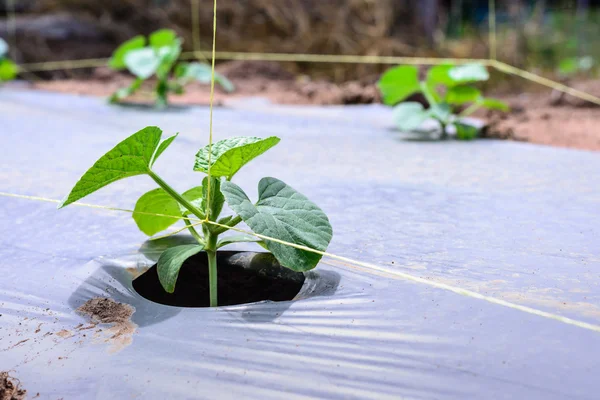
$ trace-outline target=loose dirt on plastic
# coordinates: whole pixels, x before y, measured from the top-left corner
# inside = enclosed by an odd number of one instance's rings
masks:
[[[19,380],[10,376],[8,372],[1,371],[0,374],[0,400],[24,400],[26,397],[27,391],[21,387]]]
[[[109,298],[100,297],[89,300],[77,309],[77,312],[90,318],[92,324],[109,324],[112,326],[106,330],[98,329],[94,336],[98,341],[112,344],[110,352],[116,352],[132,343],[133,339],[132,336],[135,332],[137,327],[131,320],[131,317],[135,311],[133,307],[123,303],[119,303]],[[85,327],[86,330],[91,327]]]

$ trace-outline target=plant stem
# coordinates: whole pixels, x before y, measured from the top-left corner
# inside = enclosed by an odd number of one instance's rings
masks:
[[[426,83],[425,81],[421,82],[420,83],[421,90],[423,94],[428,102],[430,107],[431,107],[438,104]]]
[[[195,207],[172,188],[161,178],[155,173],[151,170],[148,170],[148,175],[164,190],[177,201],[182,205],[190,212],[200,219],[203,220],[205,217],[200,210]]]
[[[218,280],[217,267],[217,259],[216,246],[218,235],[216,235],[209,233],[207,237],[205,250],[208,258],[209,278],[210,307],[218,307],[218,288],[217,284]]]
[[[480,104],[474,103],[468,107],[463,111],[459,114],[459,117],[466,117],[470,115],[480,108],[481,106]]]
[[[226,228],[218,226],[214,226],[213,231],[213,233],[218,235],[223,233],[227,231],[228,229],[235,226],[241,222],[242,218],[240,216],[236,216],[223,225],[227,225],[229,228]]]

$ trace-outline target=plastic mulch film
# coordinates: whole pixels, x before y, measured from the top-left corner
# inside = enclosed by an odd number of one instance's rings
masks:
[[[388,128],[391,116],[383,107],[330,108],[252,107],[215,110],[215,139],[238,135],[281,136],[281,145],[236,175],[236,181],[251,195],[263,174],[280,177],[320,205],[330,217],[335,234],[328,252],[357,261],[351,263],[325,256],[312,278],[319,284],[303,288],[301,297],[292,302],[266,302],[212,309],[179,308],[151,303],[132,290],[132,279],[154,262],[158,250],[142,236],[127,213],[78,206],[58,211],[55,203],[5,196],[0,197],[0,274],[0,368],[18,378],[31,397],[76,399],[131,398],[366,398],[463,399],[467,398],[594,399],[599,389],[596,367],[600,342],[598,280],[599,171],[600,159],[593,153],[506,142],[480,141],[467,144],[450,142],[421,143],[401,141]],[[192,155],[205,144],[208,110],[200,108],[174,109],[160,113],[107,107],[101,100],[35,92],[3,90],[0,94],[3,146],[0,152],[0,192],[60,200],[90,163],[124,137],[151,123],[169,133],[182,132],[154,167],[179,190],[198,183],[200,175],[191,171]],[[150,179],[140,177],[113,184],[86,199],[88,203],[130,208],[140,194],[154,187]],[[112,324],[94,324],[74,310],[95,297],[109,298],[133,307]],[[257,251],[250,244],[237,249]]]

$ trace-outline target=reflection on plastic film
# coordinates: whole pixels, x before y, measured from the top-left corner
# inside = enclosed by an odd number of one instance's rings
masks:
[[[225,227],[231,230],[292,247],[298,249],[314,253],[338,261],[335,265],[356,270],[373,275],[384,275],[391,278],[411,281],[455,293],[464,296],[481,300],[530,314],[535,315],[600,333],[600,326],[529,307],[510,302],[493,297],[484,295],[474,291],[412,275],[407,273],[337,255],[332,253],[317,250],[309,247],[288,242],[235,227],[231,227],[211,221],[202,221],[192,218],[187,219],[197,221],[196,225],[207,223],[214,226]],[[59,204],[60,200],[41,197],[0,192],[0,196],[48,202]],[[120,212],[135,213],[131,210],[76,202],[72,204],[74,205]],[[166,217],[181,218],[177,216],[149,213],[142,214]]]

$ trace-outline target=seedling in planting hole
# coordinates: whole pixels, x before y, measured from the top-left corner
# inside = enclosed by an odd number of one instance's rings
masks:
[[[0,84],[3,82],[13,80],[17,75],[18,71],[18,67],[14,62],[7,58],[7,55],[9,47],[7,43],[0,37]]]
[[[185,85],[194,80],[203,83],[211,83],[211,66],[205,63],[193,62],[185,63],[183,62],[176,64],[181,52],[182,39],[178,37],[174,31],[167,29],[161,29],[151,34],[147,39],[141,35],[135,37],[120,45],[114,52],[109,62],[109,67],[116,70],[127,70],[136,77],[132,84],[128,87],[120,89],[109,98],[110,103],[117,103],[132,95],[140,89],[144,81],[155,75],[157,80],[155,88],[156,107],[165,107],[168,103],[168,93],[183,94]],[[215,73],[215,80],[225,91],[230,92],[234,90],[234,86],[223,74]]]
[[[194,170],[208,175],[210,159],[210,178],[205,176],[201,185],[180,193],[167,184],[153,169],[154,163],[173,141],[177,134],[161,141],[162,131],[156,127],[146,127],[123,141],[99,159],[79,180],[59,208],[66,206],[117,180],[138,175],[148,175],[160,187],[143,194],[136,203],[133,218],[141,231],[150,236],[157,234],[182,219],[198,244],[171,247],[162,253],[157,264],[159,279],[164,289],[170,293],[174,292],[180,268],[186,259],[202,251],[207,253],[209,265],[210,306],[217,306],[217,265],[216,250],[230,244],[240,242],[257,242],[271,252],[282,266],[298,272],[314,269],[322,256],[313,252],[299,249],[270,240],[261,240],[253,236],[243,235],[220,236],[243,221],[257,234],[321,251],[326,250],[332,237],[332,228],[326,215],[319,207],[281,180],[269,177],[261,179],[258,185],[258,202],[252,203],[242,189],[230,180],[246,164],[278,143],[280,139],[274,136],[263,139],[255,137],[235,137],[214,143],[209,157],[209,146],[200,149],[196,156]],[[220,217],[225,202],[236,215]],[[203,223],[200,230],[196,230],[194,222],[198,219],[220,224]]]
[[[424,81],[420,81],[418,68],[414,66],[399,66],[386,71],[379,81],[378,86],[383,96],[383,100],[386,105],[394,106],[394,120],[399,130],[420,132],[416,130],[428,119],[435,119],[439,124],[440,138],[447,139],[450,126],[455,128],[457,138],[463,140],[472,140],[479,134],[479,128],[470,123],[465,118],[480,108],[508,111],[508,105],[498,100],[484,97],[480,91],[469,84],[489,80],[489,75],[485,67],[479,64],[468,64],[457,66],[448,64],[435,66],[430,68]],[[423,94],[429,104],[427,109],[419,102],[401,102],[412,95],[419,92]]]

